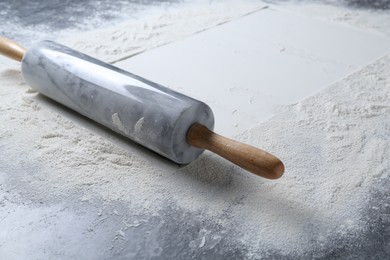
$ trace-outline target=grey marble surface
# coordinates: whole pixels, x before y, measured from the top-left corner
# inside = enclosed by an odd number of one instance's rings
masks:
[[[51,1],[39,0],[35,1],[23,0],[10,1],[6,0],[0,0],[0,19],[2,23],[0,27],[0,34],[16,40],[26,46],[39,40],[56,39],[58,34],[69,29],[85,31],[116,23],[129,17],[136,18],[137,13],[141,10],[145,10],[152,5],[156,5],[182,3],[182,0],[122,0],[113,2],[109,0],[85,0],[81,1],[71,0],[59,0]],[[376,10],[386,10],[390,9],[390,0],[266,0],[264,1],[273,4],[278,4],[287,2],[308,3],[328,3],[334,5],[340,5],[352,8]]]
[[[214,124],[214,118],[211,109],[204,103],[171,90],[165,87],[100,61],[62,45],[49,41],[43,41],[34,44],[28,49],[22,60],[22,74],[27,84],[44,95],[115,131],[177,163],[184,164],[191,162],[204,151],[187,144],[186,139],[186,133],[192,124],[199,123],[213,130]]]
[[[167,5],[182,1],[178,0],[121,0],[117,1],[103,0],[85,0],[81,1],[71,0],[56,0],[52,1],[40,0],[35,1],[23,0],[10,1],[6,0],[0,0],[0,18],[1,24],[0,29],[0,33],[19,42],[24,46],[28,46],[33,43],[40,40],[55,39],[63,32],[68,30],[85,31],[115,24],[119,22],[130,18],[137,19],[137,15],[141,10],[146,10],[151,6]]]
[[[6,249],[19,253],[20,259],[183,259],[242,259],[248,251],[249,245],[234,239],[237,234],[231,232],[228,227],[221,226],[217,220],[207,218],[200,212],[189,212],[177,205],[168,201],[160,210],[157,216],[144,215],[128,211],[128,204],[116,202],[108,204],[104,201],[96,199],[87,202],[81,201],[82,191],[59,197],[42,197],[33,191],[24,180],[25,175],[36,176],[41,170],[38,165],[26,160],[27,154],[18,154],[15,161],[6,160],[6,155],[12,151],[12,145],[2,139],[0,147],[0,235],[10,237]],[[15,39],[26,45],[53,34],[52,32],[74,27],[81,27],[91,17],[101,16],[101,23],[110,22],[121,18],[112,13],[113,8],[130,10],[134,7],[154,1],[120,1],[121,7],[113,6],[110,0],[97,1],[103,5],[95,5],[96,1],[24,1],[18,0],[14,1],[0,0],[0,29],[2,34]],[[390,254],[389,247],[390,236],[389,209],[382,206],[389,201],[389,195],[386,189],[390,183],[381,183],[384,188],[372,190],[373,196],[363,215],[368,221],[367,231],[357,239],[344,239],[332,242],[332,247],[319,251],[308,251],[301,254],[288,255],[272,252],[264,259],[387,259]],[[49,103],[51,107],[61,114],[85,122],[90,129],[96,129],[113,139],[125,143],[126,141],[86,119],[55,103]],[[337,1],[328,1],[337,4],[344,2],[348,5],[360,8],[381,9],[389,8],[390,1],[382,0],[346,0],[341,2]],[[204,229],[211,230],[208,239],[214,236],[221,239],[213,246],[200,248],[195,250],[188,245]],[[139,227],[129,227],[123,240],[114,233],[124,227],[124,223],[131,223],[136,221],[143,221]],[[69,21],[67,17],[71,11],[76,15],[76,22]],[[220,192],[211,181],[203,184]],[[42,103],[51,101],[38,96],[37,100]],[[155,248],[148,241],[155,241],[161,247]],[[2,251],[6,248],[0,244],[0,260]],[[229,217],[228,210],[220,216]],[[232,206],[241,202],[232,200]],[[229,238],[236,243],[229,245]],[[284,1],[268,1],[275,3]],[[259,258],[253,255],[253,259]],[[101,208],[105,209],[100,213]]]

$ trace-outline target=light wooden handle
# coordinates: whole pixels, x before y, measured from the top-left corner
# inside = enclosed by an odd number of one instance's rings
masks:
[[[259,176],[271,179],[275,179],[280,178],[283,174],[285,169],[283,163],[276,157],[264,151],[249,145],[241,143],[219,135],[210,130],[206,126],[199,124],[193,124],[187,132],[187,142],[196,147],[209,150],[219,155],[244,169],[249,171]]]
[[[9,39],[0,36],[0,54],[1,54],[17,61],[21,62],[25,52],[26,51],[24,47],[21,46],[17,43]]]

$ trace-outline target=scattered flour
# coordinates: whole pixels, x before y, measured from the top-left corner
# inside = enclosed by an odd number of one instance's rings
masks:
[[[319,1],[298,1],[288,1],[281,3],[280,7],[283,7],[287,9],[310,17],[314,17],[317,19],[324,19],[330,21],[349,25],[364,30],[379,32],[388,36],[390,36],[390,14],[389,10],[375,10],[351,8],[342,5],[342,1],[333,1],[333,4],[322,3]]]
[[[332,238],[357,235],[367,227],[361,218],[362,210],[367,204],[370,188],[390,174],[390,74],[390,54],[311,97],[291,106],[284,112],[240,135],[238,139],[263,148],[279,156],[286,164],[286,175],[278,181],[268,181],[247,173],[217,157],[207,153],[190,165],[181,168],[166,162],[162,163],[159,157],[102,130],[66,110],[56,112],[50,103],[37,94],[27,92],[17,67],[12,68],[0,65],[0,118],[5,127],[0,128],[0,155],[2,160],[24,164],[35,161],[39,171],[23,175],[19,181],[30,188],[32,198],[48,197],[59,200],[80,194],[80,201],[88,201],[97,198],[108,204],[114,201],[126,202],[130,211],[154,215],[165,203],[172,203],[192,212],[201,212],[206,217],[217,220],[224,229],[234,231],[238,240],[251,247],[248,258],[274,252],[298,254],[310,249],[328,247]],[[108,61],[113,61],[185,36],[181,34],[168,37],[179,26],[184,32],[185,25],[178,25],[174,17],[187,17],[188,13],[159,18],[149,23],[139,22],[133,33],[124,29],[133,25],[129,24],[112,34],[107,31],[98,32],[102,36],[77,36],[72,45],[81,50]],[[223,239],[203,228],[189,246],[196,248],[213,247]],[[194,26],[192,33],[227,20],[220,18],[205,26]],[[119,124],[120,118],[114,114],[112,119]],[[121,229],[116,235],[124,238],[124,233]],[[161,26],[163,19],[172,21]],[[105,43],[92,48],[100,40]],[[136,129],[142,128],[142,120]]]
[[[290,107],[286,112],[282,113],[239,136],[241,140],[263,148],[280,156],[286,164],[286,175],[278,181],[264,180],[239,169],[213,155],[207,154],[188,166],[178,169],[174,165],[161,163],[144,151],[139,151],[130,144],[121,146],[93,131],[89,131],[37,101],[34,94],[22,94],[25,87],[17,71],[7,70],[2,72],[3,89],[13,90],[13,94],[2,95],[3,101],[0,105],[0,116],[7,125],[0,133],[1,147],[12,147],[7,156],[14,159],[21,153],[28,153],[29,158],[44,165],[37,174],[23,176],[24,180],[31,185],[39,196],[62,197],[80,191],[88,197],[98,197],[109,203],[114,200],[128,203],[130,209],[155,214],[162,204],[170,201],[189,211],[202,212],[206,216],[219,220],[221,225],[229,229],[236,229],[237,236],[248,245],[252,245],[252,254],[262,254],[267,251],[289,253],[323,247],[334,237],[346,236],[364,231],[365,226],[361,219],[362,208],[366,206],[369,188],[389,175],[390,139],[390,56],[386,56],[366,68],[327,88],[321,92]],[[197,246],[201,246],[205,243],[200,237]]]
[[[118,114],[119,113],[114,113],[112,116],[112,121],[115,126],[122,132],[126,134],[130,133],[128,131],[123,124],[123,123],[120,118]]]
[[[89,32],[72,32],[66,31],[60,36],[61,42],[78,50],[108,62],[116,62],[132,56],[136,54],[171,42],[180,40],[207,29],[260,10],[267,7],[264,3],[255,1],[239,1],[219,2],[197,1],[194,3],[188,3],[183,7],[179,8],[173,7],[167,9],[163,14],[160,8],[156,10],[149,10],[146,14],[142,13],[140,16],[147,17],[140,20],[136,19],[127,21],[113,27],[106,28]],[[68,35],[72,35],[71,39]]]
[[[142,134],[142,129],[144,122],[144,117],[141,117],[137,122],[135,125],[134,130],[135,137],[136,136]]]
[[[366,224],[362,222],[362,209],[366,207],[369,199],[368,190],[390,174],[390,99],[390,56],[387,56],[313,96],[291,106],[286,112],[282,113],[239,136],[240,140],[266,149],[280,156],[286,165],[286,173],[279,181],[273,182],[260,180],[220,161],[213,156],[204,157],[183,169],[172,180],[172,188],[176,201],[183,207],[193,210],[202,210],[214,217],[223,219],[224,225],[237,227],[237,233],[241,232],[245,241],[253,246],[253,252],[260,252],[268,250],[288,253],[305,251],[323,247],[335,238],[363,232]],[[205,184],[188,185],[188,174]]]
[[[130,133],[129,129],[126,128],[118,114],[119,113],[114,113],[112,116],[112,121],[114,125],[118,128],[118,130],[125,134],[130,135]],[[133,136],[138,140],[137,138],[143,136],[141,135],[145,134],[142,130],[142,129],[144,122],[144,117],[141,117],[136,123],[134,126],[133,134],[130,136]]]

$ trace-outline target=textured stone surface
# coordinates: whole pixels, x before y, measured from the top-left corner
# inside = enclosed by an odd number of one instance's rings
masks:
[[[203,151],[187,144],[186,139],[186,134],[190,126],[195,123],[200,123],[213,130],[214,118],[211,110],[206,104],[171,90],[167,88],[127,72],[61,45],[48,41],[43,41],[35,44],[27,50],[22,62],[22,75],[29,85],[43,94],[95,121],[172,160],[184,164],[190,162],[200,155]]]
[[[16,150],[13,143],[8,138],[9,132],[2,132],[0,128],[0,258],[11,259],[16,255],[21,259],[171,259],[260,259],[387,259],[390,254],[390,222],[390,204],[388,188],[389,182],[385,181],[373,188],[370,203],[364,211],[364,218],[368,223],[367,230],[355,238],[329,241],[329,246],[319,251],[309,250],[302,255],[298,254],[288,255],[272,252],[262,257],[260,252],[248,255],[250,244],[243,243],[240,238],[246,234],[234,232],[232,226],[221,225],[219,220],[231,218],[231,209],[240,205],[245,198],[229,199],[227,194],[233,194],[240,188],[245,189],[251,180],[248,176],[230,177],[226,183],[217,185],[212,178],[205,173],[202,179],[197,174],[196,167],[188,173],[182,172],[176,175],[187,177],[191,185],[203,185],[205,189],[213,191],[225,199],[229,205],[221,214],[218,219],[209,218],[202,212],[190,212],[176,204],[170,197],[164,198],[164,203],[158,213],[151,215],[129,210],[130,203],[125,203],[83,198],[91,186],[99,188],[102,183],[86,183],[72,191],[56,194],[47,179],[51,175],[57,174],[51,170],[45,173],[42,168],[47,162],[35,163],[30,160],[29,155]],[[70,11],[77,1],[69,0],[62,6],[57,0],[51,9],[42,12],[38,12],[47,1],[35,1],[37,8],[32,8],[26,1],[0,1],[1,6],[10,7],[14,11],[8,16],[17,17],[13,19],[1,13],[0,19],[7,19],[17,26],[5,29],[5,22],[0,25],[2,32],[9,32],[11,28],[26,28],[28,18],[35,19],[44,25],[49,23],[47,31],[56,30],[65,25]],[[37,113],[34,109],[42,109],[34,103],[23,110],[20,128],[28,131],[37,130],[31,121],[25,119],[27,113]],[[77,23],[82,21],[87,13],[94,13],[93,8],[84,8],[85,12],[78,13]],[[31,182],[31,178],[39,181],[42,190],[47,190],[49,195],[45,196]],[[7,124],[9,110],[0,111],[2,116],[2,123]],[[70,114],[67,110],[59,106],[52,105],[50,109],[57,107],[62,115]],[[26,31],[14,29],[12,33],[17,33],[20,40]],[[26,86],[18,86],[21,80],[15,80],[15,92]],[[129,189],[148,184],[136,182]],[[37,27],[29,27],[30,33],[35,35]],[[118,137],[107,133],[109,141]],[[70,174],[61,180],[70,180],[74,176]],[[69,150],[74,149],[75,143],[69,142]],[[131,174],[130,167],[124,167],[126,174]],[[93,165],[92,170],[83,174],[95,174]],[[70,164],[69,172],[77,170]],[[59,132],[66,132],[60,124]],[[289,201],[283,196],[279,202]],[[372,3],[381,1],[354,1]],[[26,148],[34,144],[26,142]],[[8,131],[20,132],[19,128]],[[42,98],[38,98],[38,102],[44,103]],[[4,108],[9,105],[2,102]],[[215,205],[210,201],[210,208]],[[61,139],[67,139],[65,134]],[[227,174],[221,171],[219,175]],[[52,15],[46,16],[47,11]],[[80,131],[94,131],[82,129]],[[48,142],[55,142],[48,138]],[[90,128],[99,128],[94,125]],[[86,118],[78,118],[82,121]]]

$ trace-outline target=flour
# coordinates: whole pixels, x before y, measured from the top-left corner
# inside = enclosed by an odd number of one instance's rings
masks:
[[[361,218],[361,209],[366,206],[369,188],[389,175],[390,101],[390,78],[387,73],[390,69],[390,56],[386,56],[364,69],[329,87],[314,96],[289,107],[287,111],[238,136],[240,140],[263,148],[280,156],[287,166],[285,176],[277,181],[268,181],[247,173],[217,157],[208,153],[188,166],[177,170],[174,165],[157,163],[154,157],[127,144],[120,145],[92,131],[87,131],[71,120],[52,111],[49,107],[40,105],[33,94],[22,94],[25,87],[15,71],[3,71],[3,89],[14,89],[0,105],[0,115],[7,123],[7,128],[1,132],[2,142],[18,143],[13,152],[29,151],[30,158],[45,165],[37,175],[24,176],[39,196],[59,197],[79,192],[108,201],[125,201],[131,209],[154,214],[168,198],[182,208],[216,219],[228,229],[234,228],[241,240],[251,245],[253,254],[263,254],[267,252],[298,253],[309,249],[325,247],[335,237],[352,236],[364,231],[365,225]],[[193,246],[206,246],[211,236],[194,238]],[[23,129],[28,126],[29,134]]]
[[[232,218],[223,224],[237,226],[237,232],[242,232],[245,241],[253,246],[253,252],[272,251],[290,253],[318,249],[325,246],[335,238],[354,235],[364,231],[365,225],[362,221],[362,209],[367,206],[369,188],[389,177],[390,171],[390,87],[390,55],[366,68],[327,88],[314,96],[293,105],[285,112],[240,135],[239,139],[279,155],[286,165],[286,172],[280,181],[272,182],[260,180],[254,176],[245,174],[238,168],[225,164],[214,156],[204,157],[181,171],[208,185],[185,185],[189,178],[176,175],[175,190],[176,199],[181,206],[193,210],[204,210],[216,218],[226,218],[223,212],[227,210]],[[177,178],[184,178],[182,185],[177,185]]]
[[[70,168],[78,169],[70,179],[67,187],[63,186],[62,192],[71,193],[69,189],[91,187],[95,184],[100,183],[99,178],[105,183],[104,176],[107,176],[107,166],[113,173],[112,178],[120,178],[134,172],[134,180],[140,178],[137,182],[146,184],[155,178],[159,179],[160,173],[163,169],[157,169],[145,161],[155,159],[133,144],[125,145],[127,152],[112,144],[112,142],[91,132],[87,132],[73,123],[76,119],[82,126],[84,120],[79,120],[72,115],[70,120],[53,112],[53,107],[41,107],[46,103],[35,102],[36,98],[40,99],[40,95],[29,89],[20,77],[19,65],[6,60],[0,60],[1,84],[0,93],[2,100],[0,105],[1,119],[7,121],[7,127],[3,128],[0,134],[6,144],[19,144],[12,148],[15,153],[29,153],[32,161],[48,165],[53,164],[57,173],[66,171]],[[181,39],[195,33],[264,8],[263,4],[251,2],[235,4],[233,0],[229,5],[218,3],[189,4],[183,8],[175,8],[166,10],[165,14],[161,14],[161,9],[151,10],[147,16],[141,13],[142,19],[135,19],[112,28],[106,28],[87,33],[81,32],[64,31],[57,41],[106,61],[118,60],[156,46]],[[117,187],[101,189],[110,194],[110,200],[123,199],[129,200],[138,196],[142,197],[145,191],[134,189],[133,194],[128,193],[124,196],[121,192],[114,195]],[[125,131],[124,126],[118,115],[113,114],[112,120],[120,129]],[[149,198],[137,199],[137,205],[143,208],[148,208]],[[49,179],[52,169],[41,174],[49,176],[37,180]],[[49,194],[59,188],[47,188],[44,193]],[[142,119],[135,130],[141,130],[143,123]],[[176,165],[168,165],[168,169],[177,169]],[[87,176],[97,177],[94,181],[88,180]],[[150,185],[150,190],[156,190],[156,186]],[[124,141],[118,141],[116,145],[121,146]],[[23,126],[28,126],[28,133],[24,130]],[[12,154],[8,154],[6,158],[11,158]],[[150,174],[141,173],[142,171],[149,172]],[[33,113],[38,110],[42,113]]]
[[[112,121],[115,126],[122,132],[125,134],[126,134],[130,133],[128,131],[123,124],[123,123],[120,118],[118,114],[119,113],[114,113],[112,116]]]
[[[141,117],[137,122],[134,127],[134,134],[135,136],[140,135],[142,134],[142,130],[144,122],[144,117]]]
[[[130,212],[154,216],[168,203],[185,210],[215,220],[219,226],[236,236],[226,238],[203,227],[190,244],[190,248],[213,248],[223,239],[251,246],[246,257],[266,256],[274,252],[299,255],[308,250],[331,247],[334,238],[356,236],[365,231],[366,224],[362,218],[362,212],[370,197],[369,189],[385,178],[389,178],[390,134],[390,54],[309,98],[287,107],[285,111],[237,137],[240,140],[262,148],[275,154],[285,162],[286,172],[282,179],[275,181],[264,180],[240,169],[207,152],[190,165],[180,168],[137,146],[91,124],[85,119],[65,109],[54,106],[37,93],[28,93],[16,65],[10,68],[0,65],[0,120],[5,123],[0,130],[0,154],[2,159],[20,164],[34,161],[39,170],[22,176],[19,181],[30,189],[30,199],[60,201],[71,196],[78,197],[82,203],[97,199],[102,201],[98,216],[104,214],[105,205],[115,202],[121,202],[128,206]],[[184,34],[168,36],[177,24],[150,26],[162,22],[158,18],[152,22],[138,23],[137,34],[120,29],[112,34],[107,31],[105,39],[89,35],[77,37],[74,43],[75,47],[106,60],[117,60],[140,51],[183,37]],[[106,38],[110,44],[101,44],[96,48],[88,49],[100,41],[106,43]],[[115,234],[122,239],[125,234],[122,229]],[[120,118],[114,114],[112,119],[119,124]],[[142,128],[142,121],[138,122],[135,130]],[[148,32],[141,37],[144,26]],[[138,227],[138,222],[127,225]]]
[[[376,10],[376,11],[364,9],[352,9],[342,5],[342,1],[334,1],[333,5],[319,2],[320,1],[303,1],[305,2],[297,1],[286,1],[280,6],[287,9],[310,17],[314,17],[317,19],[324,19],[330,21],[344,24],[361,29],[384,34],[390,37],[390,27],[388,26],[390,23],[390,14],[388,10]]]
[[[78,50],[108,62],[113,62],[125,59],[139,53],[171,42],[180,40],[199,32],[260,10],[267,7],[263,3],[254,1],[248,1],[240,2],[234,1],[209,3],[208,1],[197,1],[192,3],[188,3],[183,7],[179,8],[171,7],[162,13],[161,8],[153,9],[139,15],[145,17],[142,19],[132,19],[115,26],[89,32],[76,32],[66,31],[60,36],[61,42]]]

